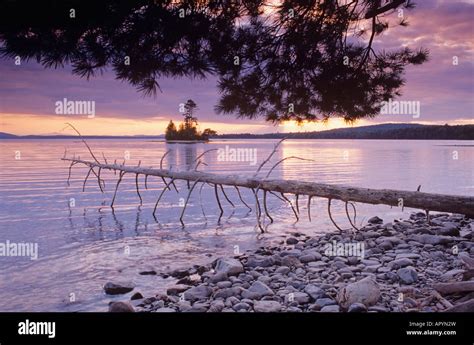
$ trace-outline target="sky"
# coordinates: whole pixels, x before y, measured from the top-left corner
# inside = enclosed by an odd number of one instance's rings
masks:
[[[86,80],[72,74],[69,67],[62,69],[46,69],[32,61],[15,65],[14,59],[0,59],[0,131],[18,135],[39,134],[74,134],[64,130],[64,122],[72,122],[84,135],[162,135],[169,120],[180,121],[179,104],[191,98],[198,104],[197,116],[200,122],[200,129],[211,127],[221,133],[261,133],[322,130],[349,126],[339,119],[331,120],[327,123],[306,124],[299,126],[292,122],[276,125],[266,123],[262,120],[237,119],[234,115],[215,114],[214,108],[219,97],[215,77],[204,80],[176,79],[159,79],[162,92],[155,97],[146,97],[129,84],[116,80],[112,72],[106,71],[103,75]],[[428,48],[431,60],[421,65],[408,67],[405,75],[406,83],[398,100],[420,102],[420,117],[405,115],[380,115],[374,119],[357,121],[354,126],[393,122],[412,122],[430,124],[474,124],[474,0],[465,1],[447,0],[418,0],[416,9],[403,12],[410,25],[406,27],[393,27],[375,40],[373,48],[389,50],[407,46],[411,48]],[[79,115],[55,115],[56,102],[65,99],[95,101],[95,116]]]

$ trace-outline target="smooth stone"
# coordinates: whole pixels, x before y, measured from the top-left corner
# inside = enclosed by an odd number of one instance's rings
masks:
[[[390,263],[386,266],[392,270],[396,270],[403,267],[410,266],[414,264],[412,260],[408,258],[401,258],[390,262]]]
[[[177,284],[179,285],[175,285],[167,289],[167,294],[170,295],[177,295],[191,288],[190,286],[181,284]]]
[[[133,307],[130,303],[126,302],[110,302],[109,305],[109,312],[135,312],[135,311]]]
[[[410,237],[410,240],[425,244],[437,245],[440,244],[447,244],[452,242],[456,239],[455,238],[448,236],[441,236],[435,235],[424,234],[420,235],[414,235]]]
[[[319,306],[321,308],[325,307],[325,306],[337,304],[337,302],[330,298],[320,298],[315,301],[315,304]]]
[[[302,263],[306,263],[316,261],[316,256],[312,254],[307,254],[299,257],[299,259]]]
[[[233,296],[238,296],[240,293],[242,288],[236,287],[229,287],[231,288],[226,288],[218,290],[213,295],[215,299],[222,298],[226,299]]]
[[[292,292],[285,297],[285,302],[291,302],[295,301],[299,304],[304,304],[309,302],[310,301],[310,297],[307,293],[301,292]]]
[[[281,274],[285,275],[291,271],[289,267],[286,266],[282,266],[278,268],[275,272],[275,273],[280,274]]]
[[[220,271],[222,272],[217,272],[217,273],[210,277],[209,281],[212,283],[216,283],[227,280],[228,279],[228,275],[226,272]]]
[[[232,307],[235,311],[245,310],[246,311],[250,309],[250,305],[244,302],[240,302],[236,304]]]
[[[222,282],[218,282],[216,285],[219,289],[230,288],[232,286],[232,282],[228,281],[220,281]]]
[[[162,307],[164,308],[160,308],[156,310],[156,312],[161,313],[165,313],[176,312],[176,310],[172,308],[166,307]]]
[[[412,253],[401,253],[396,255],[395,260],[406,258],[409,259],[419,259],[422,257],[418,254]]]
[[[280,312],[282,307],[280,303],[276,301],[256,301],[254,304],[254,311],[257,312]]]
[[[381,224],[383,223],[383,219],[382,219],[377,216],[375,216],[371,218],[368,221],[369,224]]]
[[[286,244],[291,245],[297,244],[299,242],[298,239],[294,238],[295,237],[291,237],[286,240]]]
[[[142,299],[145,297],[139,292],[137,292],[131,296],[130,300],[137,300]]]
[[[337,305],[329,305],[324,307],[319,311],[322,312],[340,312],[340,307]]]
[[[362,303],[354,303],[350,305],[348,309],[348,312],[365,312],[367,311],[367,307]]]

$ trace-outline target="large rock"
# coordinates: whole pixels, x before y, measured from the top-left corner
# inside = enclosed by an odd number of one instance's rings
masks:
[[[279,302],[275,301],[256,301],[254,304],[254,311],[257,312],[277,312],[281,311],[281,305]]]
[[[134,288],[133,284],[129,283],[125,283],[117,284],[110,282],[109,282],[104,285],[104,290],[106,294],[113,295],[124,294],[129,292],[133,290]]]
[[[201,285],[192,288],[184,292],[184,298],[187,300],[194,301],[198,300],[205,299],[211,295],[212,291],[212,290],[209,286]]]
[[[218,273],[224,273],[228,275],[228,276],[237,275],[240,273],[244,272],[244,269],[242,264],[239,260],[232,258],[221,258],[216,261],[215,270]]]
[[[361,303],[367,306],[372,305],[376,303],[380,297],[380,290],[378,285],[375,280],[371,277],[367,277],[357,282],[349,284],[339,290],[337,296],[337,300],[340,306],[344,309],[348,309],[351,304],[357,303]]]
[[[268,287],[267,285],[260,281],[255,281],[249,288],[249,289],[242,291],[241,295],[242,295],[243,298],[255,299],[259,299],[265,296],[269,296],[274,295],[274,294],[273,290]]]
[[[412,284],[418,280],[418,276],[416,270],[412,267],[403,267],[405,268],[400,268],[397,272],[397,274],[401,282],[408,285]]]

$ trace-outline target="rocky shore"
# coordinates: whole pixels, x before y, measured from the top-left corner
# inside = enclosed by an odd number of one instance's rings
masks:
[[[409,219],[385,223],[379,217],[372,217],[361,230],[326,234],[312,237],[298,233],[293,233],[277,246],[265,247],[233,257],[218,259],[208,265],[173,271],[167,274],[176,279],[176,284],[160,294],[145,298],[136,291],[130,302],[114,302],[110,304],[110,311],[179,312],[405,312],[472,311],[474,301],[473,274],[474,241],[473,236],[474,220],[458,215],[438,214],[430,216],[429,224],[425,213],[413,213]],[[120,293],[131,289],[109,284],[110,293]]]

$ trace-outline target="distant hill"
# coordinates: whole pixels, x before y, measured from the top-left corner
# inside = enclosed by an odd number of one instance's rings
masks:
[[[368,126],[345,128],[341,128],[323,131],[284,133],[250,134],[251,133],[233,134],[226,134],[213,136],[214,139],[276,139],[280,138],[301,139],[389,139],[412,140],[418,139],[423,140],[474,140],[474,125],[433,125],[411,124],[388,123]],[[13,135],[8,133],[0,132],[0,139],[79,139],[74,135],[48,135],[42,136],[38,135],[20,136]],[[138,135],[136,136],[84,136],[85,139],[163,139],[165,135],[150,136]]]
[[[393,123],[347,128],[341,128],[324,131],[301,132],[285,133],[251,134],[227,134],[215,136],[216,138],[225,139],[289,138],[292,139],[391,139],[412,140],[416,139],[431,140],[474,140],[474,125],[457,125],[453,126],[447,125],[398,124]]]

